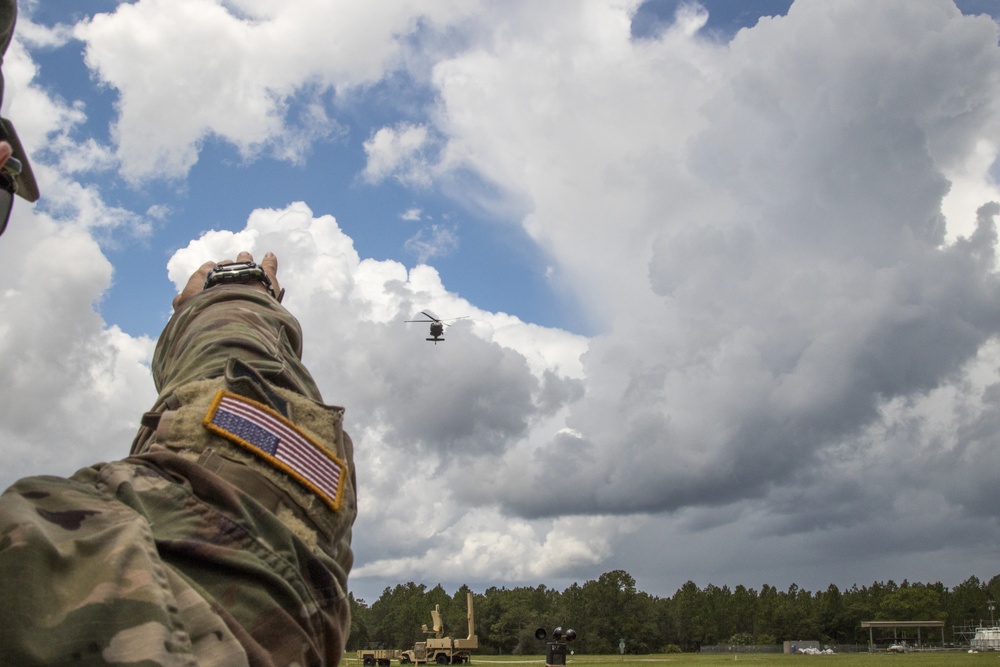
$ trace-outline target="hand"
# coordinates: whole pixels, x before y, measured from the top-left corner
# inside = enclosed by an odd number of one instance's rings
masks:
[[[188,300],[204,290],[204,284],[209,272],[217,265],[233,264],[233,260],[223,260],[219,262],[207,262],[202,265],[194,272],[181,292],[173,300],[173,307],[175,311]],[[276,277],[278,264],[276,256],[269,251],[264,256],[259,265],[270,280],[275,295],[281,295],[281,289]],[[236,262],[250,262],[254,261],[252,256],[249,252],[243,251],[238,254]],[[255,285],[246,285],[251,288],[266,292],[266,288],[262,282]],[[0,142],[0,158],[2,158],[2,142]]]
[[[0,169],[5,165],[7,161],[12,155],[13,151],[12,146],[8,142],[4,141],[0,141]]]

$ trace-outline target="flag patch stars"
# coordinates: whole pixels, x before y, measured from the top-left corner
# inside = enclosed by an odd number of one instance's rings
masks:
[[[268,407],[248,398],[220,389],[202,423],[208,430],[244,448],[274,467],[284,472],[322,499],[335,511],[339,509],[346,467],[343,462],[281,415]]]

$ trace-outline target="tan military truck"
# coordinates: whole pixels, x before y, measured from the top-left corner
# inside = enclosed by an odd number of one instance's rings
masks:
[[[393,659],[400,660],[401,651],[397,650],[377,649],[362,649],[357,651],[358,660],[366,667],[390,667],[390,661]]]
[[[398,658],[401,664],[413,664],[418,665],[432,663],[440,665],[469,663],[471,656],[471,651],[478,648],[478,637],[475,633],[474,620],[473,597],[470,591],[467,595],[467,612],[468,636],[464,639],[455,639],[445,636],[445,629],[440,617],[440,606],[436,605],[435,609],[431,613],[433,621],[433,628],[429,630],[425,624],[421,630],[428,635],[435,635],[422,642],[417,642],[412,649],[402,651]]]

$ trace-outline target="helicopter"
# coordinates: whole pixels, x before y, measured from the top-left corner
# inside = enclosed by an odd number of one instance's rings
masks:
[[[429,337],[425,339],[435,343],[445,340],[443,336],[445,326],[451,326],[444,321],[425,311],[421,311],[421,315],[425,316],[428,319],[423,319],[407,320],[408,323],[430,323]],[[464,319],[468,316],[453,318],[453,320]]]

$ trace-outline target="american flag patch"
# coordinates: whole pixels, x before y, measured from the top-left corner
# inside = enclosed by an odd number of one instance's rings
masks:
[[[278,413],[263,404],[220,389],[202,423],[208,430],[239,445],[287,474],[321,498],[335,511],[339,509],[343,488],[344,463]]]

